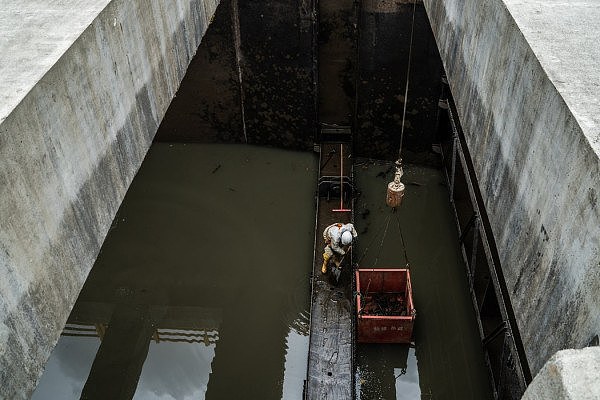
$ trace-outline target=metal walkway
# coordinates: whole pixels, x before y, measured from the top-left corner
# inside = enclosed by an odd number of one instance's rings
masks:
[[[324,246],[323,231],[328,225],[336,222],[347,223],[352,221],[353,212],[341,212],[332,210],[343,208],[352,209],[352,176],[351,147],[349,143],[325,143],[321,147],[319,182],[315,230],[315,252],[314,256],[311,307],[311,322],[307,380],[305,389],[304,398],[308,400],[334,399],[339,400],[352,399],[354,392],[353,355],[354,334],[352,289],[352,259],[345,260],[338,282],[329,271],[325,276],[321,273],[322,255]],[[344,205],[340,206],[340,187],[343,187]],[[343,153],[343,166],[339,162]]]

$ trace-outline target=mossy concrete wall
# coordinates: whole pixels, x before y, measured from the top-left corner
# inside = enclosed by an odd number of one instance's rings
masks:
[[[534,375],[554,353],[560,349],[584,347],[600,329],[600,149],[600,122],[597,93],[600,77],[596,66],[600,60],[599,39],[600,5],[591,1],[567,2],[555,0],[424,0],[425,5],[452,91],[497,245],[504,275],[531,370]]]
[[[59,335],[98,252],[121,201],[142,160],[217,7],[218,0],[85,0],[33,1],[5,0],[0,11],[0,94],[0,320],[0,398],[28,398]]]

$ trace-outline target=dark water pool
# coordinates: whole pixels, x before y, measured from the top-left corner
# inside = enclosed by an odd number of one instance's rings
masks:
[[[425,167],[405,166],[403,181],[406,187],[403,203],[395,215],[385,204],[386,184],[394,179],[391,164],[358,160],[355,167],[355,181],[361,193],[355,204],[355,224],[360,236],[356,254],[361,268],[405,268],[405,249],[410,268],[417,316],[411,345],[382,345],[362,344],[357,347],[357,397],[362,400],[389,399],[436,399],[484,400],[492,398],[468,288],[452,213],[448,201],[448,193],[442,171]]]
[[[301,400],[307,365],[311,271],[314,239],[314,196],[317,162],[316,155],[240,145],[161,144],[153,144],[119,211],[95,265],[84,286],[33,398],[38,399],[261,399]],[[356,182],[361,193],[355,204],[355,223],[360,235],[355,254],[362,267],[403,267],[405,263],[397,220],[401,225],[412,275],[417,315],[413,345],[359,345],[357,349],[357,395],[361,400],[392,399],[491,399],[483,360],[443,176],[439,170],[410,166],[405,169],[406,197],[398,214],[391,215],[384,202],[385,188],[392,176],[388,164],[358,160],[355,170]]]
[[[101,399],[129,398],[145,399],[301,399],[307,364],[310,275],[313,254],[314,196],[317,160],[314,154],[235,145],[154,144],[129,190],[98,258],[85,284],[33,398],[38,399],[77,399],[81,396]]]

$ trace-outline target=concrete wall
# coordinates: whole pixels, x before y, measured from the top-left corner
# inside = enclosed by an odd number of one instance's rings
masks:
[[[78,0],[21,2],[9,0],[3,2],[0,49],[3,57],[0,67],[3,94],[0,121],[0,392],[0,398],[28,398],[56,341],[98,252],[117,209],[150,144],[158,126],[215,11],[218,0],[102,0],[82,2]]]
[[[600,207],[598,203],[600,180],[597,99],[592,90],[575,92],[580,98],[569,96],[569,88],[600,85],[598,73],[584,65],[595,65],[588,59],[600,37],[600,29],[577,29],[578,21],[589,19],[591,11],[586,2],[530,1],[504,0],[424,0],[425,5],[454,97],[497,244],[504,274],[532,373],[536,373],[557,349],[584,347],[600,329]],[[520,27],[548,6],[562,6],[548,13],[537,29],[546,33],[553,45],[564,48],[564,52],[557,52],[550,46],[540,46],[535,37],[525,35]],[[528,8],[518,24],[506,4],[511,2],[512,12],[522,12],[525,4]],[[582,73],[574,74],[571,69],[560,69],[564,65],[581,63]],[[563,28],[551,30],[548,24]],[[557,65],[548,65],[550,59]]]
[[[236,49],[236,33],[234,21],[238,21],[237,14],[237,0],[222,0],[196,54],[191,62],[178,90],[155,136],[155,141],[209,142],[244,143],[245,139],[242,99],[242,94]]]
[[[573,400],[594,400],[600,398],[600,357],[600,347],[590,347],[582,350],[565,350],[557,352],[544,366],[526,390],[522,400],[545,400],[550,399]]]
[[[315,19],[315,2],[311,0],[226,0],[215,18],[214,25],[207,33],[207,39],[188,71],[171,111],[166,116],[157,136],[158,141],[237,142],[306,150],[313,150],[316,119],[315,56],[313,46]]]
[[[156,141],[213,142],[246,142],[251,144],[310,150],[320,137],[317,133],[319,123],[357,126],[355,137],[355,155],[390,160],[397,158],[400,135],[413,6],[411,0],[391,1],[370,0],[361,3],[350,0],[271,0],[259,2],[251,0],[225,0],[208,31],[156,136]],[[407,162],[438,163],[438,155],[430,152],[435,133],[440,89],[441,62],[423,5],[419,1],[416,7],[415,24],[403,157]]]
[[[318,121],[322,124],[334,124],[344,126],[352,126],[355,118],[356,100],[356,79],[357,67],[358,10],[357,3],[353,0],[319,0],[318,5],[318,32],[316,40],[318,44],[317,58],[318,62],[317,84]]]
[[[404,162],[435,163],[439,155],[431,153],[431,145],[434,140],[442,71],[440,59],[423,4],[409,0],[366,0],[361,2],[359,21],[359,74],[357,86],[357,125],[355,141],[361,144],[355,151],[355,155],[390,160],[397,160],[402,127],[409,53],[411,46],[410,40],[414,9],[414,28],[402,150]]]

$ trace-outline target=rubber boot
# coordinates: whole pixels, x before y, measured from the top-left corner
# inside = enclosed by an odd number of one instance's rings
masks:
[[[326,274],[327,270],[327,267],[329,260],[331,256],[329,254],[325,253],[324,252],[323,257],[324,261],[323,262],[321,270],[322,274]]]

